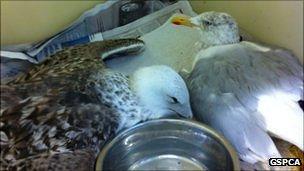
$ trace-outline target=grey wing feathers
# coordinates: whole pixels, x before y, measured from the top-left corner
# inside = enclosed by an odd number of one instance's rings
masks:
[[[187,79],[187,83],[190,90],[191,104],[195,114],[198,119],[207,123],[219,130],[233,143],[241,154],[254,156],[249,153],[256,153],[255,156],[265,157],[270,155],[279,155],[272,141],[266,132],[265,124],[263,118],[257,111],[259,95],[278,90],[294,94],[299,100],[303,93],[303,76],[302,67],[292,54],[286,58],[284,51],[275,51],[263,52],[236,45],[238,46],[222,52],[216,53],[210,58],[203,58],[198,60],[191,74]],[[264,150],[268,145],[269,151]]]
[[[226,93],[233,92],[235,95],[243,105],[252,110],[256,110],[259,95],[264,94],[271,93],[275,91],[283,91],[292,94],[296,97],[295,101],[300,100],[303,96],[303,76],[302,67],[296,57],[284,50],[272,50],[268,52],[262,52],[249,49],[240,45],[236,45],[235,47],[223,52],[215,53],[212,58],[207,58],[199,60],[196,64],[195,68],[192,73],[190,80],[193,80],[201,74],[201,81],[214,91],[222,93]]]
[[[253,62],[253,68],[256,68],[255,72],[260,80],[257,80],[261,82],[269,85],[264,85],[267,89],[267,91],[271,91],[273,89],[282,91],[290,93],[296,95],[299,101],[303,96],[303,68],[299,62],[297,61],[296,57],[284,54],[279,51],[271,51],[267,52],[256,52],[255,58],[252,58]]]

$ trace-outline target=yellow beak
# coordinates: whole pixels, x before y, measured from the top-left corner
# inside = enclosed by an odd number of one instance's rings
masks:
[[[195,27],[196,25],[192,23],[191,24],[190,17],[184,16],[176,16],[172,18],[171,23],[172,23],[176,25],[183,25],[189,27]]]

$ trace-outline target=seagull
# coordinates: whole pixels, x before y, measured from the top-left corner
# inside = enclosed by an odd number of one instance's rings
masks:
[[[303,99],[303,67],[297,58],[290,52],[281,48],[271,48],[267,46],[247,41],[240,41],[239,30],[236,22],[233,17],[226,13],[216,12],[206,12],[191,18],[175,18],[172,22],[182,26],[192,27],[198,30],[201,34],[201,38],[199,44],[200,49],[195,58],[191,72],[183,70],[182,74],[186,81],[190,95],[191,106],[195,117],[200,121],[208,124],[224,135],[232,144],[237,151],[242,160],[252,164],[262,161],[268,161],[269,158],[281,156],[270,136],[278,137],[295,145],[303,151],[303,111],[298,104],[299,100]]]
[[[137,39],[118,39],[96,42],[89,44],[76,46],[59,52],[52,56],[41,64],[34,67],[26,74],[21,75],[5,84],[1,84],[1,110],[0,123],[1,145],[1,170],[93,170],[96,157],[105,143],[119,132],[136,124],[148,120],[177,115],[187,118],[192,117],[188,90],[184,81],[181,76],[168,66],[158,65],[138,69],[134,74],[129,76],[108,69],[103,65],[103,60],[117,54],[131,55],[141,53],[144,49],[144,41]]]

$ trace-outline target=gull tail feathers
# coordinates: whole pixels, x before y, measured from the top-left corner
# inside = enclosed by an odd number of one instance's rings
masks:
[[[258,109],[265,119],[266,127],[269,132],[273,135],[284,140],[289,142],[299,147],[303,152],[303,145],[304,141],[303,136],[303,124],[304,116],[303,111],[295,98],[287,96],[289,94],[277,93],[276,94],[266,95],[259,98],[259,104]]]
[[[229,119],[234,120],[230,122],[228,118],[225,120],[227,125],[222,128],[225,136],[234,146],[238,152],[241,159],[245,161],[253,164],[261,161],[265,161],[272,157],[281,157],[281,156],[274,143],[271,138],[264,129],[260,127],[257,123],[256,124],[253,118],[252,120],[245,118],[236,118],[232,117]],[[238,111],[230,111],[236,114],[243,115],[247,113],[245,113]]]
[[[244,137],[245,142],[245,146],[246,148],[241,149],[240,157],[244,160],[249,162],[253,164],[263,163],[269,159],[275,157],[273,158],[281,157],[281,156],[273,141],[270,137],[265,130],[262,129],[258,126],[254,124],[249,123],[245,128]]]
[[[202,119],[224,135],[232,144],[238,153],[241,159],[249,163],[253,164],[258,162],[267,160],[272,157],[281,157],[281,156],[272,140],[265,129],[263,122],[259,116],[245,108],[232,93],[224,93],[220,95],[212,95],[207,98],[207,104],[203,106],[200,112],[194,111],[194,113],[200,113],[204,112]]]

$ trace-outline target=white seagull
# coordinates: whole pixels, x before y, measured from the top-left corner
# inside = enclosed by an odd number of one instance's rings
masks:
[[[190,94],[191,106],[195,117],[199,120],[208,124],[223,134],[234,146],[238,152],[241,159],[252,164],[262,161],[267,161],[271,157],[281,157],[270,135],[280,138],[294,144],[303,150],[303,112],[297,102],[303,98],[303,68],[299,61],[291,52],[278,48],[275,49],[246,41],[240,42],[238,27],[236,21],[229,15],[225,13],[213,12],[206,12],[192,18],[176,18],[173,22],[198,29],[201,34],[200,50],[197,55],[193,65],[192,71],[185,77]]]

